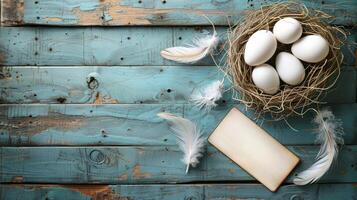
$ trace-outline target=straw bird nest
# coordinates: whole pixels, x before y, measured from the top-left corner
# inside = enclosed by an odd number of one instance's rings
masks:
[[[257,10],[249,11],[243,19],[230,31],[228,41],[229,45],[228,49],[227,72],[230,76],[234,89],[233,98],[243,103],[248,107],[254,109],[261,114],[269,113],[276,119],[280,119],[292,115],[303,115],[308,108],[319,104],[326,91],[334,85],[339,75],[343,56],[340,49],[346,37],[345,32],[339,28],[329,25],[326,21],[331,20],[331,16],[321,11],[307,9],[303,4],[286,2],[269,5]],[[280,89],[276,94],[270,95],[264,93],[254,85],[251,75],[254,67],[247,65],[244,61],[244,55],[245,45],[249,37],[255,32],[259,30],[271,30],[276,22],[285,17],[292,17],[301,22],[303,29],[303,35],[318,34],[324,37],[329,43],[330,47],[328,56],[323,61],[316,63],[303,63],[306,75],[304,80],[300,85],[292,86],[285,84],[281,82]],[[274,66],[275,55],[281,51],[286,51],[290,52],[291,45],[284,45],[279,43],[275,54],[268,62],[270,65]]]

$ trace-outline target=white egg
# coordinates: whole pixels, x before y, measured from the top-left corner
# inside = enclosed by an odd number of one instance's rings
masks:
[[[266,93],[269,94],[274,94],[278,91],[280,86],[280,82],[278,74],[274,68],[270,65],[266,64],[261,64],[263,65],[258,66],[253,69],[252,75],[252,79],[255,85]]]
[[[281,52],[277,55],[275,65],[276,65],[276,69],[281,80],[290,85],[297,85],[301,83],[304,80],[305,76],[305,70],[303,65],[299,59],[298,59],[293,55],[289,53],[285,52]]]
[[[267,30],[260,30],[251,35],[251,36],[248,40],[245,47],[244,55],[244,59],[247,64],[251,66],[256,66],[264,63],[270,59],[274,54],[277,47],[277,42],[272,32]]]
[[[329,44],[326,40],[326,39],[319,35],[309,35],[300,39],[293,44],[291,48],[292,53],[298,58],[306,62],[312,63],[316,63],[321,61],[326,58],[329,52]]]
[[[282,43],[285,44],[290,44],[298,40],[301,36],[303,31],[301,23],[297,20],[291,17],[288,17],[281,19],[277,22],[275,24],[273,28],[273,33],[277,40]]]

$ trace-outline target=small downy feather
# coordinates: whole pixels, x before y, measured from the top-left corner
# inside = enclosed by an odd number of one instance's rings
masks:
[[[214,107],[217,106],[216,101],[220,99],[222,97],[222,93],[224,88],[223,81],[216,80],[202,89],[193,93],[190,98],[190,99],[195,105],[201,109],[202,108],[204,108],[209,111],[210,110]]]
[[[202,155],[203,149],[205,143],[205,139],[202,135],[201,131],[197,128],[196,124],[187,119],[176,116],[170,113],[162,113],[164,112],[156,114],[161,118],[168,120],[170,125],[171,130],[174,132],[177,138],[177,142],[180,149],[184,154],[183,158],[181,160],[186,166],[186,174],[188,171],[190,166],[195,167],[199,163],[199,159]]]
[[[343,139],[341,136],[343,133],[342,124],[340,120],[336,119],[333,113],[329,109],[325,109],[318,112],[313,121],[315,123],[318,125],[318,132],[317,141],[321,144],[319,152],[316,158],[317,160],[314,164],[304,171],[299,173],[293,180],[294,184],[299,185],[304,185],[318,181],[329,169],[332,164],[338,153],[338,144],[343,144]]]
[[[214,31],[212,35],[207,35],[200,38],[194,39],[192,44],[188,44],[184,46],[171,47],[161,51],[161,56],[169,60],[172,60],[177,62],[186,63],[192,63],[200,60],[206,56],[208,54],[217,46],[219,39],[215,30],[214,28]]]

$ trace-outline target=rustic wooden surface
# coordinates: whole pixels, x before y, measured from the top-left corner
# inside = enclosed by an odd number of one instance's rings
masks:
[[[2,25],[9,25],[41,24],[48,25],[71,25],[75,26],[94,25],[176,25],[209,25],[207,19],[199,15],[207,15],[216,25],[225,25],[236,20],[251,9],[257,9],[261,6],[269,3],[269,1],[263,0],[233,0],[213,1],[197,0],[193,1],[169,0],[152,0],[148,1],[142,0],[77,0],[65,1],[43,0],[2,0]],[[341,2],[332,0],[316,1],[302,0],[307,6],[320,9],[334,14],[338,18],[333,22],[346,25],[356,25],[357,16],[355,9],[357,5],[356,1],[350,0]]]
[[[299,199],[324,200],[357,199],[357,94],[356,52],[357,32],[357,2],[353,0],[340,2],[335,0],[313,1],[302,0],[309,7],[320,9],[338,17],[329,23],[343,27],[350,32],[342,51],[345,57],[342,71],[336,86],[322,99],[343,122],[345,144],[341,149],[337,162],[318,184],[301,187],[292,184],[293,176],[313,163],[318,149],[315,140],[314,128],[311,123],[313,112],[308,113],[303,117],[291,117],[286,121],[298,131],[293,131],[286,122],[256,119],[254,112],[232,100],[230,90],[225,94],[218,107],[207,113],[196,108],[189,101],[190,94],[212,80],[220,79],[224,76],[214,65],[212,58],[207,58],[193,65],[185,65],[164,60],[158,53],[164,48],[189,42],[191,38],[211,30],[210,24],[201,14],[208,16],[216,25],[220,36],[224,40],[229,23],[233,23],[247,12],[270,2],[263,0],[217,0],[213,1],[149,0],[1,0],[0,59],[0,199],[49,199],[133,199],[137,200],[156,199],[174,200],[225,199]],[[186,175],[184,171],[185,166],[180,162],[181,154],[166,122],[155,115],[159,112],[166,111],[194,120],[201,128],[205,136],[209,135],[232,107],[238,108],[301,158],[301,162],[276,193],[271,192],[213,147],[207,144],[201,163]],[[224,61],[224,42],[213,58],[220,63]],[[226,82],[225,87],[230,88],[230,84]]]
[[[119,200],[136,199],[144,200],[161,199],[184,199],[196,200],[203,199],[209,200],[236,199],[265,199],[278,200],[287,199],[322,200],[345,199],[354,199],[357,194],[354,184],[317,184],[306,187],[300,187],[292,185],[287,185],[280,187],[278,192],[273,193],[260,184],[179,184],[181,185],[173,184],[131,185],[63,185],[31,184],[27,185],[20,184],[6,185],[0,186],[0,199],[20,199],[24,200],[41,199],[64,199],[73,200],[102,199],[115,199]]]

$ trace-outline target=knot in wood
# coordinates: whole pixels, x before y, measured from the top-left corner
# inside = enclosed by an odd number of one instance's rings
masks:
[[[105,162],[106,158],[105,153],[104,155],[101,151],[97,150],[92,150],[89,155],[90,160],[98,164],[103,164]]]
[[[290,200],[303,200],[303,198],[301,196],[297,195],[292,195],[290,198]]]
[[[89,89],[94,90],[92,89],[97,89],[99,87],[99,83],[97,79],[95,77],[91,76],[87,78],[87,85]]]

